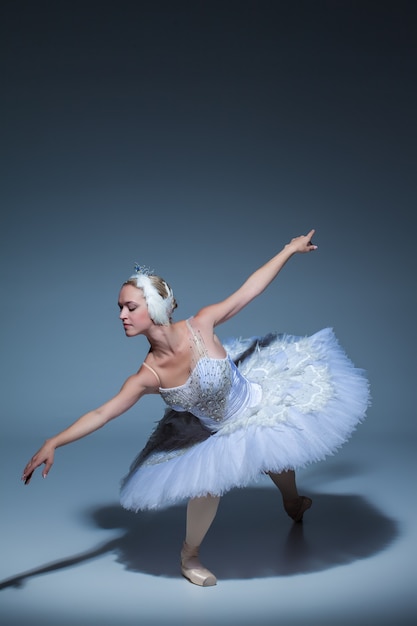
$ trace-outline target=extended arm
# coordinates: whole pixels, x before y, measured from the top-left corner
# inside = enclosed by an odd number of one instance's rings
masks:
[[[215,326],[228,320],[235,315],[250,302],[256,297],[261,294],[274,279],[291,257],[297,253],[306,253],[317,249],[317,246],[313,244],[311,240],[315,232],[314,228],[308,234],[294,238],[276,255],[252,274],[248,278],[240,288],[223,301],[206,307],[199,312],[197,316],[211,323]]]
[[[135,404],[145,393],[149,392],[149,388],[145,383],[148,373],[139,371],[138,373],[131,376],[126,380],[118,394],[101,406],[96,409],[86,413],[67,428],[46,441],[40,449],[27,464],[22,475],[23,483],[28,484],[36,468],[43,464],[45,465],[42,475],[45,479],[53,464],[55,449],[84,437],[101,428],[111,420],[125,412]]]

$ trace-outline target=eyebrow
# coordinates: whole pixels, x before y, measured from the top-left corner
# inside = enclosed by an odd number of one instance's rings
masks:
[[[119,307],[126,305],[133,305],[131,304],[138,306],[138,303],[134,301],[128,301],[123,303],[119,301],[118,304]]]

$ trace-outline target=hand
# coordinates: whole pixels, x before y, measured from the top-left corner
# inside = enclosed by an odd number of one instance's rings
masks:
[[[312,243],[312,238],[316,230],[312,229],[307,235],[303,235],[292,239],[285,247],[291,248],[292,252],[304,253],[316,250],[318,246]]]
[[[27,464],[23,472],[22,476],[22,480],[25,484],[29,483],[36,468],[45,463],[45,467],[42,472],[42,477],[46,478],[53,464],[54,460],[54,454],[55,448],[51,442],[47,441],[40,449],[32,458]]]

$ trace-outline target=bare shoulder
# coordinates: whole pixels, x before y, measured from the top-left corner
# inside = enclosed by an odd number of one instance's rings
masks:
[[[137,400],[145,394],[159,393],[158,385],[154,374],[142,364],[137,372],[131,375],[125,380],[119,393],[127,397],[134,398]]]
[[[215,312],[212,305],[205,307],[201,309],[189,320],[193,328],[205,334],[213,334],[215,325]]]
[[[142,393],[145,394],[159,393],[160,381],[159,376],[153,367],[147,363],[145,360],[140,367],[137,373],[132,376],[134,382],[137,386],[142,388]]]
[[[97,410],[104,415],[105,422],[122,414],[134,405],[142,397],[146,394],[153,393],[157,393],[154,384],[152,388],[150,381],[140,369],[137,373],[133,374],[126,379],[118,393],[114,396]]]
[[[193,317],[191,321],[193,329],[194,329],[200,333],[207,348],[210,355],[216,358],[220,358],[224,357],[226,353],[219,339],[215,333],[216,317],[215,304],[202,309]]]

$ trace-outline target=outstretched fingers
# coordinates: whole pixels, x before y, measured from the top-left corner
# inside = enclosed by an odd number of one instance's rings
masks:
[[[24,483],[25,484],[29,484],[30,481],[37,466],[36,465],[35,466],[33,461],[30,461],[26,466],[22,474],[22,478],[21,479]]]
[[[312,240],[313,237],[315,233],[315,229],[312,229],[306,236],[307,242],[307,246],[309,251],[312,250],[316,250],[318,246],[313,243]]]
[[[22,481],[23,481],[25,485],[29,484],[33,474],[33,471],[29,471],[25,470],[22,476]]]
[[[310,243],[312,239],[312,237],[313,237],[315,233],[315,229],[312,229],[306,236],[306,237],[309,241]]]
[[[29,483],[36,469],[44,463],[45,466],[42,472],[42,477],[46,478],[53,464],[54,456],[53,451],[43,452],[42,454],[42,448],[27,464],[24,470],[21,478],[25,485]]]
[[[295,252],[303,253],[312,251],[317,249],[318,246],[311,241],[315,233],[315,229],[311,229],[308,234],[299,236],[292,239],[289,245]]]

